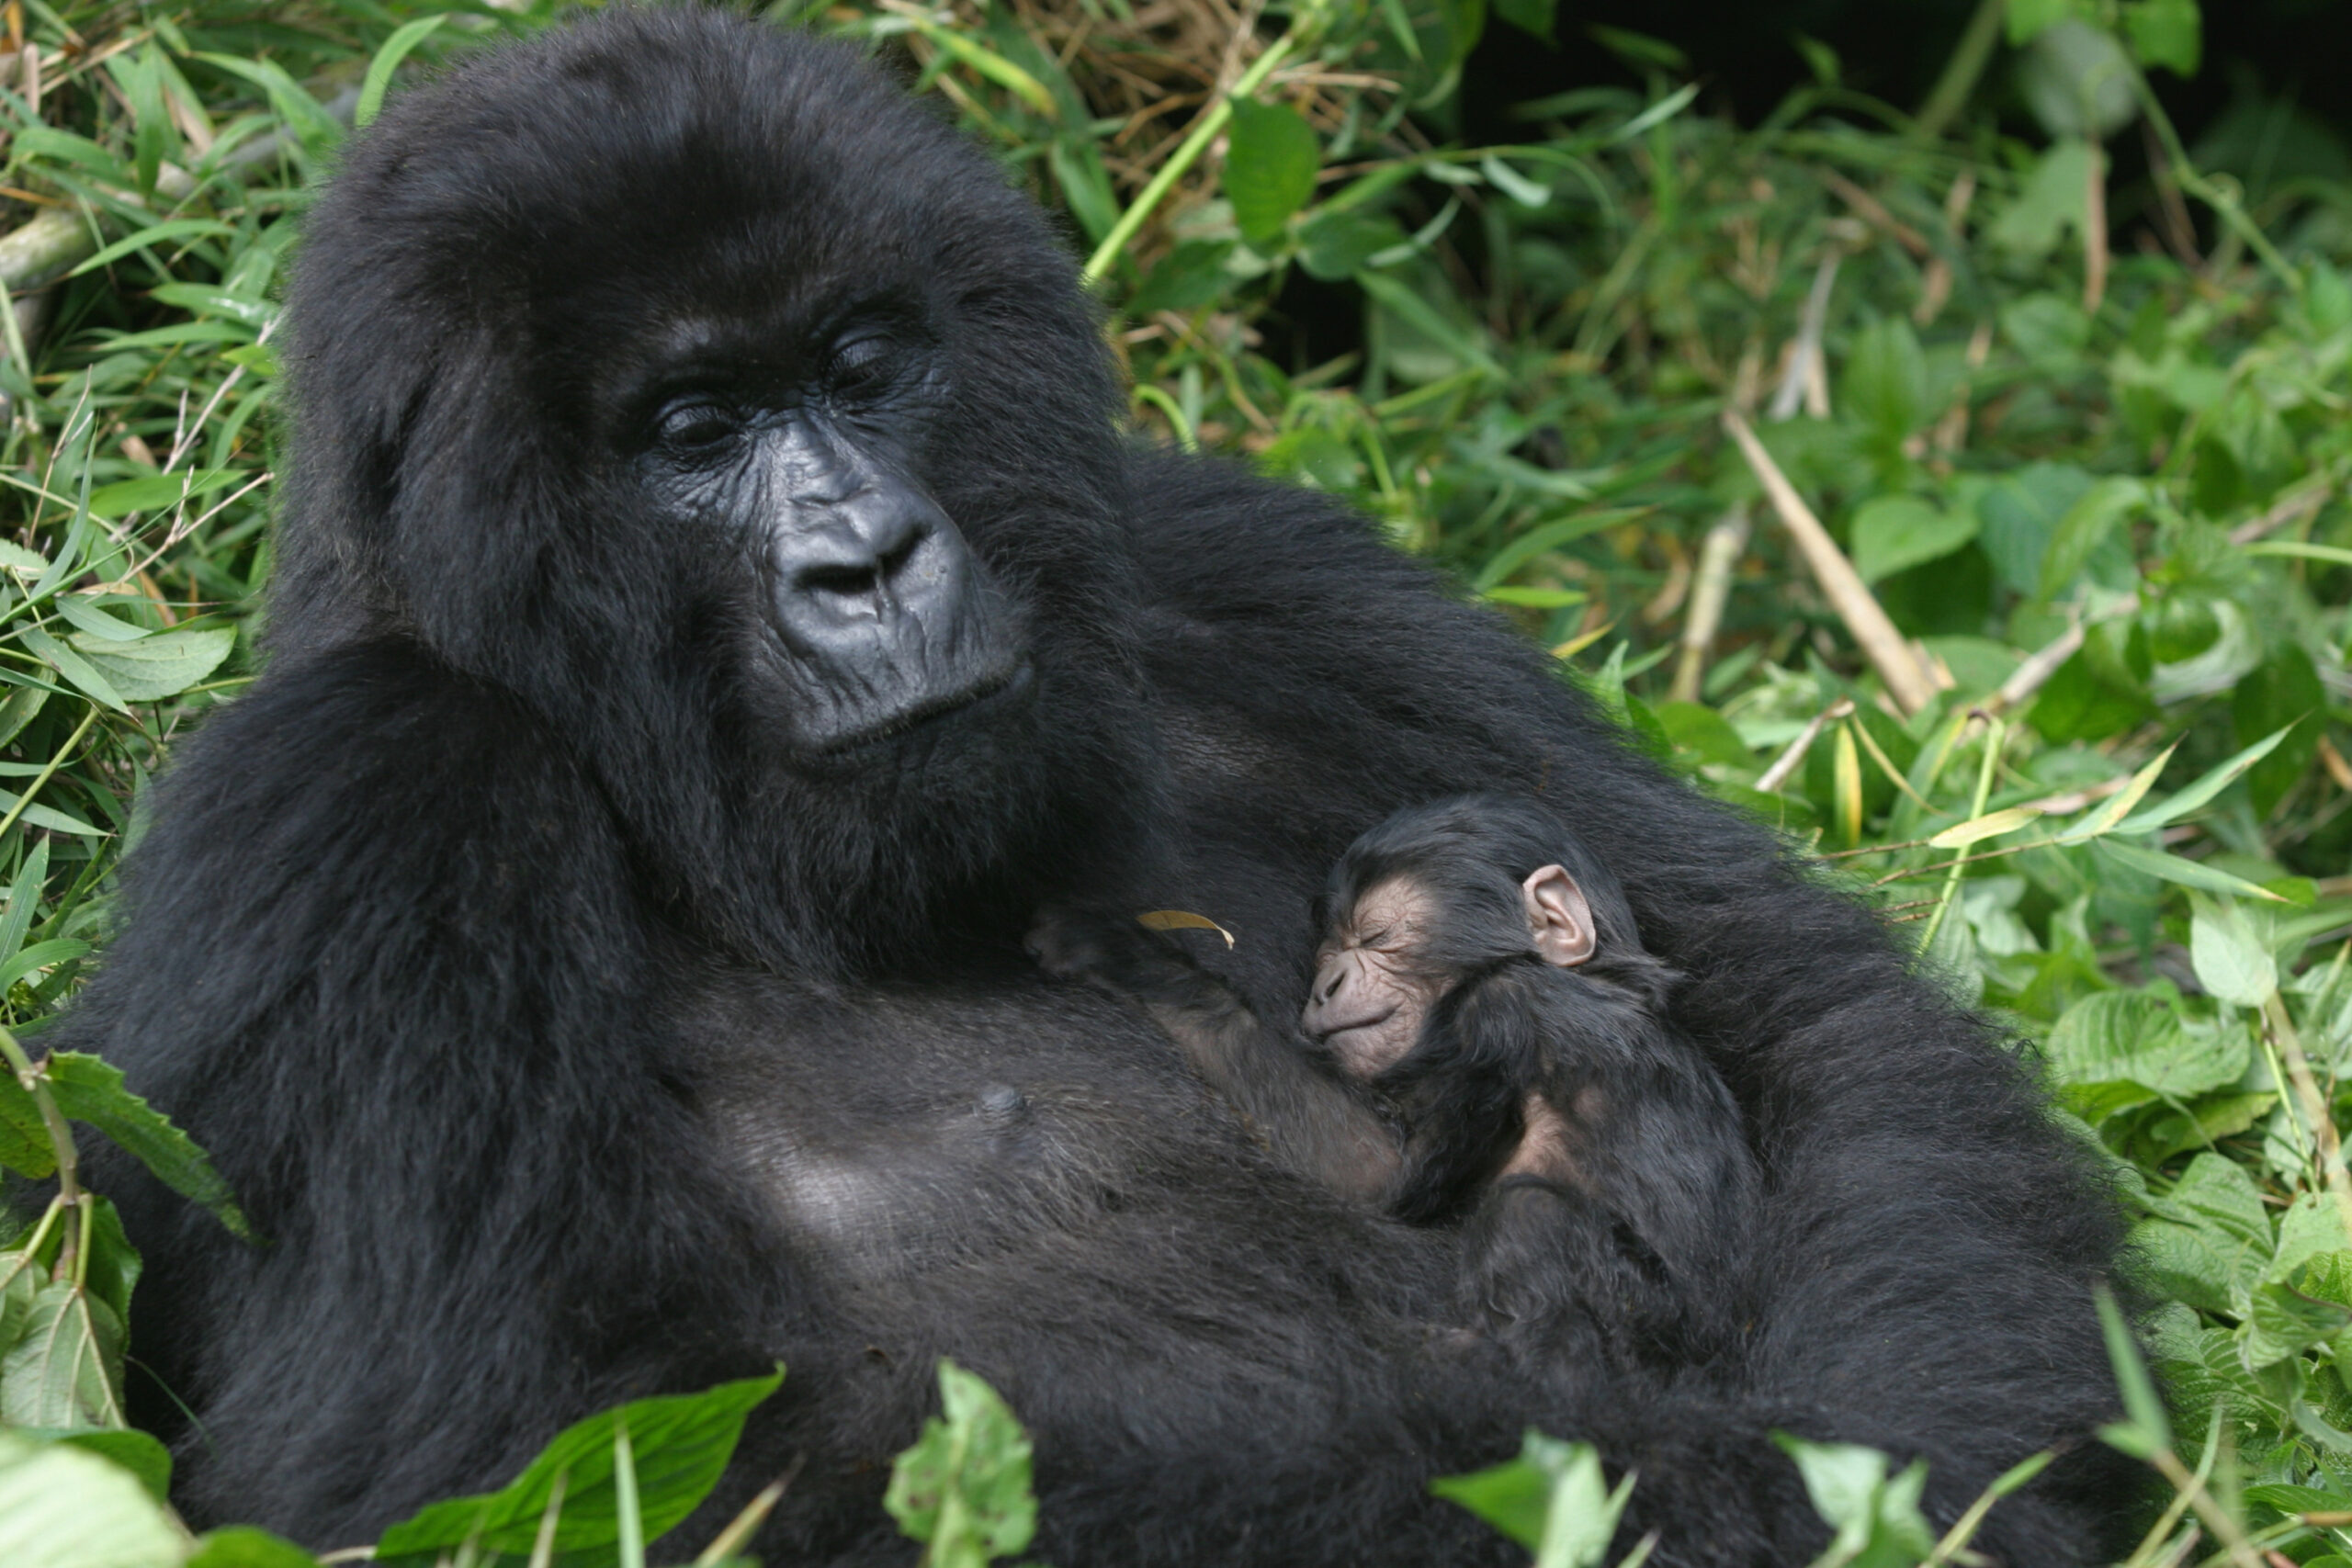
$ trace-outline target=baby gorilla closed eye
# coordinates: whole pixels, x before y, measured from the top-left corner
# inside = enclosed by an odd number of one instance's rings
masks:
[[[1296,1030],[1269,1028],[1224,984],[1124,917],[1059,909],[1042,915],[1029,942],[1048,973],[1086,979],[1142,1004],[1277,1156],[1305,1173],[1416,1223],[1464,1221],[1465,1292],[1483,1318],[1521,1344],[1557,1349],[1579,1339],[1618,1358],[1686,1364],[1720,1348],[1736,1317],[1734,1266],[1754,1200],[1757,1172],[1734,1099],[1703,1055],[1663,1021],[1673,975],[1645,950],[1616,882],[1557,814],[1529,800],[1464,795],[1397,813],[1352,843],[1333,871],[1323,902],[1325,935]]]

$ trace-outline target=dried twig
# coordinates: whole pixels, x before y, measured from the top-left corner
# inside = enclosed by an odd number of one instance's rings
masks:
[[[1722,421],[1761,484],[1825,593],[1879,673],[1892,697],[1905,716],[1919,710],[1935,695],[1936,684],[1852,566],[1738,413],[1726,409]]]
[[[1842,698],[1814,716],[1758,780],[1756,786],[1760,793],[1776,793],[1801,765],[1814,742],[1826,727],[1851,715],[1855,706],[1849,699]]]
[[[1696,701],[1706,660],[1726,606],[1731,577],[1752,532],[1748,507],[1744,502],[1732,507],[1709,531],[1702,545],[1699,562],[1693,575],[1690,604],[1681,633],[1679,662],[1669,693],[1672,700]]]

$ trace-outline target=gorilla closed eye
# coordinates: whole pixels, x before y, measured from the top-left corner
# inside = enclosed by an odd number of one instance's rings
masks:
[[[695,399],[673,402],[661,410],[655,421],[655,437],[662,446],[678,452],[706,455],[730,441],[741,429],[741,419],[735,410],[707,400]]]

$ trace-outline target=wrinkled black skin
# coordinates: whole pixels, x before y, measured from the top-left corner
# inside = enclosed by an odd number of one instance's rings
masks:
[[[1403,882],[1421,893],[1429,913],[1402,962],[1441,994],[1409,1050],[1364,1085],[1351,1080],[1288,1021],[1272,1027],[1175,944],[1113,910],[1049,910],[1030,938],[1051,974],[1087,980],[1144,1006],[1277,1159],[1341,1193],[1367,1197],[1407,1222],[1460,1225],[1464,1319],[1525,1359],[1605,1358],[1623,1367],[1694,1365],[1736,1352],[1745,1253],[1758,1199],[1758,1173],[1737,1104],[1707,1058],[1666,1023],[1674,974],[1641,947],[1638,923],[1613,875],[1559,813],[1533,800],[1475,794],[1402,809],[1367,831],[1340,855],[1319,906],[1327,942],[1343,942],[1371,891]],[[1532,947],[1521,882],[1550,863],[1564,867],[1581,889],[1596,931],[1592,955],[1573,968],[1545,963]],[[1505,1170],[1521,1143],[1527,1097],[1538,1095],[1562,1115],[1572,1174],[1563,1179]]]
[[[2120,1475],[2083,1437],[2114,1404],[2089,1296],[2118,1246],[2112,1205],[1995,1033],[1915,980],[1871,916],[1793,870],[1765,836],[1635,757],[1536,654],[1328,501],[1123,444],[1108,359],[1061,244],[983,155],[837,48],[705,12],[614,10],[490,57],[390,107],[312,212],[288,307],[295,424],[267,670],[183,749],[126,876],[127,927],[55,1043],[102,1050],[214,1154],[270,1246],[249,1248],[112,1157],[91,1162],[149,1260],[133,1309],[144,1413],[175,1431],[188,1517],[251,1519],[322,1547],[358,1542],[429,1498],[502,1483],[562,1424],[621,1398],[790,1364],[695,1534],[801,1453],[808,1460],[759,1546],[771,1562],[902,1562],[912,1551],[876,1506],[889,1459],[934,1405],[933,1358],[947,1353],[997,1383],[1036,1436],[1042,1557],[1058,1564],[1505,1562],[1516,1551],[1425,1484],[1513,1452],[1531,1422],[1641,1470],[1628,1528],[1661,1529],[1660,1564],[1802,1562],[1826,1539],[1770,1428],[1928,1457],[1929,1509],[1948,1520],[1998,1471],[2046,1443],[2075,1445],[2042,1482],[1996,1509],[1982,1541],[2007,1563],[2088,1561]],[[1735,1370],[1636,1382],[1571,1365],[1544,1379],[1423,1349],[1450,1261],[1426,1234],[1366,1216],[1256,1154],[1142,1018],[1038,976],[1018,943],[1027,912],[1051,897],[1213,908],[1249,938],[1221,975],[1261,1007],[1304,985],[1322,873],[1363,821],[1473,785],[1532,794],[1545,784],[1619,874],[1657,955],[1687,975],[1674,1022],[1715,1062],[1753,1124],[1767,1182],[1749,1329]],[[793,397],[816,322],[877,295],[921,324],[932,391],[887,439],[1004,594],[1035,688],[822,761],[784,743],[785,682],[751,651],[773,587],[738,519],[686,516],[644,472],[632,395],[678,371]]]

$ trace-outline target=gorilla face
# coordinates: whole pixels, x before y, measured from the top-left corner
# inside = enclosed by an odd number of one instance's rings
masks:
[[[742,554],[732,573],[746,599],[743,644],[734,651],[761,738],[772,737],[786,762],[835,759],[989,701],[1007,707],[1032,697],[1036,682],[1018,610],[920,477],[926,437],[946,401],[935,347],[919,320],[871,304],[817,332],[805,351],[786,361],[728,366],[698,354],[665,368],[639,396],[638,475],[649,506],[665,517],[733,539]]]
[[[766,960],[807,969],[868,967],[978,922],[1012,924],[1071,867],[1114,868],[1148,851],[1162,787],[1133,633],[1136,598],[1110,367],[1073,267],[1035,211],[978,152],[873,72],[842,69],[834,46],[780,34],[742,53],[713,55],[700,28],[644,18],[625,54],[599,47],[594,28],[489,62],[372,125],[310,221],[290,303],[298,336],[290,352],[300,414],[271,631],[281,655],[377,636],[413,637],[451,666],[522,696],[572,744],[641,846],[668,908]]]

